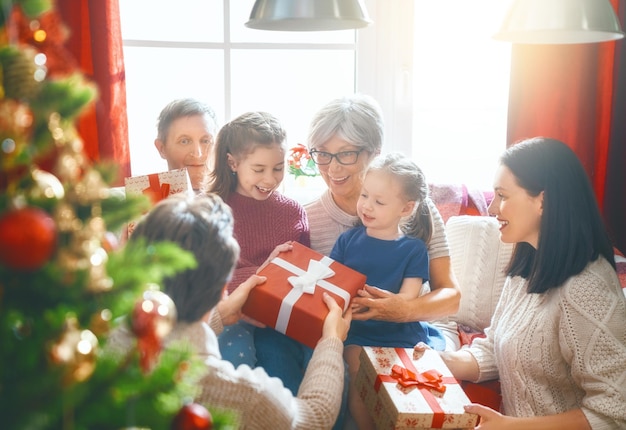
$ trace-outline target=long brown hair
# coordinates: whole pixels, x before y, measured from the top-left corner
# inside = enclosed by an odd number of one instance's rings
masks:
[[[248,112],[236,118],[222,127],[218,134],[216,143],[214,168],[209,175],[209,182],[204,188],[211,192],[217,194],[225,200],[237,188],[237,177],[230,167],[228,160],[229,155],[238,160],[242,160],[248,154],[254,151],[257,146],[269,146],[277,143],[286,150],[285,146],[286,132],[278,120],[271,114],[264,112]]]

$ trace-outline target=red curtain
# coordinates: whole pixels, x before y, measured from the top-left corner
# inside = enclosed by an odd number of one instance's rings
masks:
[[[92,161],[113,162],[118,166],[118,177],[114,185],[122,185],[124,177],[130,176],[130,156],[128,144],[128,128],[126,106],[125,72],[122,45],[119,6],[118,0],[93,0],[87,1],[57,0],[57,10],[70,33],[66,46],[78,63],[81,70],[89,79],[97,84],[99,91],[98,101],[80,119],[78,126],[79,133],[84,141],[86,153]]]
[[[623,41],[589,44],[561,45],[513,45],[509,105],[507,146],[527,137],[544,136],[558,139],[568,144],[576,152],[588,173],[615,246],[626,251],[626,137],[624,131],[626,109],[624,97],[624,87],[626,79],[626,65],[620,63],[624,49]],[[611,0],[616,9],[625,0]],[[623,9],[620,16],[624,28]]]
[[[609,153],[607,171],[606,192],[604,202],[605,215],[618,247],[626,255],[626,39],[616,44],[616,71],[613,83],[613,111],[610,131]],[[622,28],[626,28],[626,3],[621,1],[620,16]]]

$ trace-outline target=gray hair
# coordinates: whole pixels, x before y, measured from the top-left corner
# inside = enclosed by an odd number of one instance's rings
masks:
[[[160,113],[157,122],[157,138],[165,143],[172,122],[179,118],[198,115],[207,116],[212,119],[213,125],[210,133],[215,136],[218,128],[216,115],[213,109],[208,105],[198,100],[191,98],[172,100],[165,106]]]
[[[384,135],[384,122],[381,108],[378,103],[373,97],[362,94],[356,94],[332,100],[315,114],[311,123],[308,138],[308,145],[309,149],[317,148],[329,140],[335,135],[359,148],[365,149],[372,154],[377,154],[381,152]]]

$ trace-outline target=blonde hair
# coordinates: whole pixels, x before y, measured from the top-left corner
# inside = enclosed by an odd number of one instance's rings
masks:
[[[420,167],[407,157],[399,153],[389,153],[375,158],[367,169],[366,173],[372,171],[379,171],[390,175],[400,184],[403,196],[408,201],[414,201],[416,204],[413,212],[400,226],[404,234],[421,239],[427,244],[432,236],[433,226],[432,217],[428,203],[429,195],[429,188],[424,174]]]

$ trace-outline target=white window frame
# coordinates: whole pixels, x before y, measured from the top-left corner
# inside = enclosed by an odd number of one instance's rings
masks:
[[[385,140],[384,151],[399,151],[415,159],[423,168],[431,165],[425,153],[431,143],[438,145],[454,145],[459,136],[440,138],[431,130],[426,144],[415,141],[423,139],[424,129],[414,130],[414,114],[417,110],[414,101],[414,78],[414,27],[416,20],[414,11],[419,10],[415,5],[415,0],[363,0],[374,24],[354,31],[356,44],[265,43],[240,43],[230,41],[230,4],[236,0],[208,0],[222,2],[224,33],[224,41],[216,43],[169,42],[125,40],[123,46],[140,46],[196,47],[222,50],[224,54],[224,73],[223,106],[219,106],[218,118],[224,123],[232,119],[234,114],[230,95],[232,89],[230,61],[232,51],[236,49],[290,49],[313,50],[321,48],[354,50],[354,91],[371,95],[380,103],[385,118]],[[495,170],[495,163],[482,158],[476,158],[474,170],[463,175],[470,183],[475,176],[488,177],[492,174],[488,170]],[[433,169],[436,174],[467,168],[463,160],[456,160],[447,165],[447,154],[439,157],[439,166]],[[475,0],[478,14],[483,13],[489,3]],[[505,133],[499,132],[502,136],[490,137],[504,149]],[[499,129],[506,129],[505,119],[493,119],[493,114],[488,120],[497,122]],[[467,142],[473,145],[472,139],[479,138],[480,131],[467,134]],[[147,151],[151,157],[156,151],[152,148],[142,148],[142,159]],[[437,44],[437,34],[428,43]],[[133,174],[147,174],[145,170],[137,173],[133,167]],[[489,188],[485,183],[484,177],[480,187]],[[300,135],[295,141],[303,139]],[[455,149],[448,151],[453,154]]]
[[[413,155],[412,143],[413,93],[413,42],[414,0],[395,0],[391,1],[373,0],[366,0],[365,3],[374,25],[357,30],[357,40],[356,91],[371,95],[380,103],[385,119],[385,146],[387,151],[399,151],[409,156]]]

